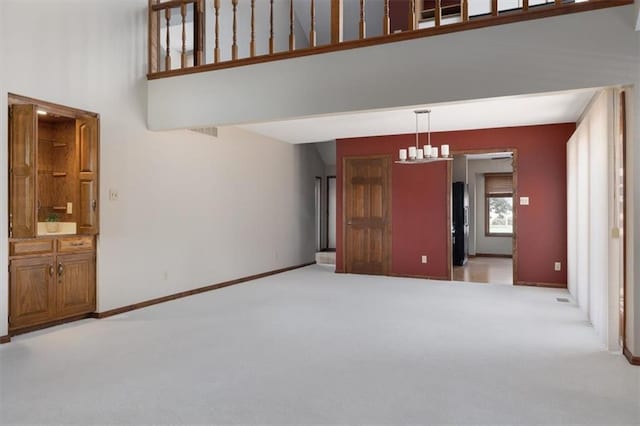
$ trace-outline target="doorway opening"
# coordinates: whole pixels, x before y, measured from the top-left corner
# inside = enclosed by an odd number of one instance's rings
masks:
[[[452,280],[458,281],[512,285],[516,282],[515,224],[516,218],[515,203],[517,175],[515,149],[455,152],[452,164],[452,171],[450,175],[452,248],[451,254],[452,270]]]

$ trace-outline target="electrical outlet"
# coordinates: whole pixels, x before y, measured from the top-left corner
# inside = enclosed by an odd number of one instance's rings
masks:
[[[109,200],[112,201],[118,201],[119,199],[119,194],[117,190],[111,189],[109,191]]]
[[[554,266],[554,270],[557,271],[561,271],[562,269],[561,262],[555,262]]]
[[[530,204],[530,200],[529,197],[520,197],[520,205],[524,206],[528,206]]]
[[[421,258],[421,262],[424,264],[427,264],[428,262],[428,257],[425,255],[424,254]]]

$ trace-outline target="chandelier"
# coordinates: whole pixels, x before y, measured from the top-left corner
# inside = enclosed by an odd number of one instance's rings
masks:
[[[439,148],[431,145],[431,122],[430,118],[431,110],[415,110],[416,123],[415,140],[415,146],[410,146],[406,149],[399,149],[399,161],[396,161],[397,164],[419,164],[440,161],[451,161],[452,159],[449,152],[449,145],[444,144]],[[427,144],[421,148],[419,138],[419,118],[422,114],[427,116]]]

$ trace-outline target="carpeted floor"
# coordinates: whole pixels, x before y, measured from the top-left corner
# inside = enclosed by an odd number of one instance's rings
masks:
[[[640,422],[640,368],[630,366],[623,357],[603,351],[582,312],[574,304],[558,303],[555,297],[567,297],[566,291],[487,284],[450,283],[411,279],[337,275],[322,266],[315,266],[101,320],[89,320],[17,337],[9,344],[0,346],[0,424],[25,423],[174,423],[269,423],[274,424],[353,423],[555,423],[636,424]]]

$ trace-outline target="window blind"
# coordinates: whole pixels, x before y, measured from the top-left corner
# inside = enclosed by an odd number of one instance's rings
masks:
[[[487,196],[503,194],[513,194],[513,177],[511,173],[507,174],[485,174],[485,192]]]

